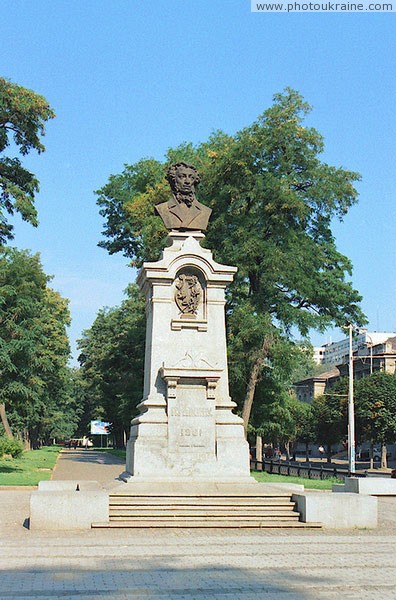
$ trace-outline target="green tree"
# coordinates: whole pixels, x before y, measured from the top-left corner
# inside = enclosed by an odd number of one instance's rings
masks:
[[[356,423],[362,439],[371,443],[371,448],[374,443],[380,443],[382,447],[382,457],[381,462],[383,467],[387,467],[386,448],[387,443],[393,443],[396,439],[396,376],[385,372],[377,372],[356,382],[354,390]]]
[[[311,404],[302,402],[300,406],[300,410],[298,416],[298,425],[299,429],[298,434],[298,441],[305,444],[305,449],[306,461],[309,462],[309,444],[316,440],[316,434],[314,414],[313,408]]]
[[[221,260],[227,260],[238,266],[238,279],[233,294],[239,307],[246,306],[248,311],[271,323],[283,337],[295,327],[304,337],[311,327],[322,330],[331,323],[342,325],[346,319],[361,321],[363,317],[357,306],[360,297],[345,278],[351,271],[350,261],[337,251],[331,229],[331,219],[337,216],[341,218],[355,201],[357,195],[352,183],[358,179],[357,174],[330,166],[320,161],[319,156],[323,149],[323,140],[316,130],[302,126],[309,107],[295,91],[287,90],[285,94],[276,96],[274,105],[269,109],[251,126],[238,133],[233,140],[227,139],[222,152],[217,149],[212,168],[205,178],[208,197],[214,197],[212,224],[208,234],[208,242],[221,239],[223,243],[218,251]],[[262,329],[260,341],[251,355],[250,377],[246,390],[243,413],[245,425],[248,421],[264,359],[271,356],[274,337],[266,324]]]
[[[327,461],[331,463],[331,447],[347,439],[347,418],[346,414],[347,408],[347,390],[348,384],[346,378],[336,383],[329,394],[319,396],[314,398],[312,406],[315,430],[316,432],[316,441],[326,447],[327,451]]]
[[[343,325],[348,321],[360,324],[366,321],[358,305],[361,298],[349,281],[352,267],[348,258],[338,252],[330,225],[334,218],[342,219],[358,197],[353,183],[360,178],[357,173],[327,165],[319,159],[324,147],[322,136],[313,128],[304,126],[303,121],[311,109],[298,93],[287,88],[284,93],[275,95],[273,105],[250,126],[231,136],[218,131],[196,149],[189,143],[168,152],[166,165],[181,159],[195,163],[202,175],[202,183],[199,189],[199,200],[212,208],[213,212],[205,244],[214,250],[216,260],[238,266],[237,278],[229,291],[227,310],[229,340],[240,338],[246,341],[245,365],[249,375],[242,391],[243,416],[246,429],[250,418],[254,399],[260,399],[258,388],[269,362],[274,364],[280,339],[291,340],[291,332],[298,331],[304,338],[312,328],[322,331],[331,324]],[[160,218],[155,216],[154,206],[168,197],[169,192],[164,177],[164,167],[156,161],[146,160],[126,168],[122,174],[110,177],[109,183],[99,191],[98,203],[105,221],[105,240],[100,243],[111,253],[121,251],[139,267],[144,260],[158,258],[166,233]]]
[[[145,330],[145,318],[144,299],[140,296],[136,285],[130,285],[127,290],[127,299],[117,308],[101,310],[90,329],[85,331],[79,345],[81,352],[79,359],[81,364],[80,379],[83,395],[89,406],[89,410],[85,410],[86,424],[97,415],[98,408],[103,418],[112,423],[112,433],[117,447],[123,447],[126,433],[128,433],[131,416],[136,415],[136,406],[142,400],[143,382]]]
[[[20,213],[23,219],[37,227],[37,212],[34,205],[35,195],[39,189],[39,183],[35,176],[23,166],[19,158],[3,156],[4,151],[13,143],[22,155],[28,154],[32,149],[40,153],[46,149],[39,138],[45,134],[45,123],[55,115],[45,98],[30,90],[0,77],[0,243],[3,244],[8,240],[13,238],[13,226],[7,222],[6,213],[12,215],[16,212]]]
[[[26,442],[36,447],[44,435],[43,426],[46,419],[50,419],[51,411],[58,411],[66,401],[64,395],[68,380],[67,363],[69,352],[69,345],[65,329],[70,319],[66,301],[47,286],[49,278],[43,271],[38,255],[32,255],[27,251],[21,251],[11,248],[0,248],[0,404],[2,420],[6,432],[10,438],[13,432],[24,438]]]
[[[306,405],[289,394],[285,394],[282,398],[278,392],[275,397],[273,402],[262,405],[264,409],[263,421],[257,430],[266,442],[272,443],[277,446],[283,446],[288,460],[290,459],[292,445],[299,440],[301,435],[306,411]]]
[[[41,381],[41,390],[40,395],[42,408],[40,412],[40,418],[36,420],[35,426],[30,429],[31,442],[35,445],[42,441],[48,443],[53,438],[64,439],[73,435],[77,427],[80,409],[73,394],[72,379],[72,372],[68,364],[70,353],[70,347],[66,329],[70,324],[70,314],[67,301],[57,292],[46,286],[44,299],[39,318],[39,327],[41,331],[41,339],[36,348],[36,361],[37,376]]]

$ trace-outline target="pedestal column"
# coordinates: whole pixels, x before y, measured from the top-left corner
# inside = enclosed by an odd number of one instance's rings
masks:
[[[249,477],[249,453],[241,419],[232,412],[235,406],[229,395],[226,349],[225,314],[225,289],[232,281],[237,268],[215,263],[210,250],[201,247],[200,242],[205,236],[200,232],[171,231],[161,261],[144,264],[137,281],[146,296],[147,324],[145,364],[144,395],[139,407],[140,413],[132,422],[127,452],[127,470],[135,477],[172,479],[177,478],[201,478],[219,481]]]

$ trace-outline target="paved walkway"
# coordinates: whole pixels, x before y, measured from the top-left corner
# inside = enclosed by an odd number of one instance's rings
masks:
[[[58,598],[72,600],[207,600],[292,600],[343,599],[387,600],[396,599],[396,498],[380,498],[380,527],[373,531],[354,530],[339,532],[314,531],[194,530],[93,530],[82,533],[41,533],[27,530],[22,524],[29,513],[30,490],[3,490],[0,495],[0,600],[45,600]],[[100,469],[111,465],[102,462],[90,451],[81,457],[77,450],[74,459],[64,452],[55,470],[56,476],[69,467],[72,479],[81,478],[82,470],[88,467],[89,479],[99,479]],[[115,478],[120,464],[112,458]]]
[[[105,452],[101,452],[92,450],[65,449],[60,452],[52,477],[53,480],[93,480],[106,485],[118,479],[120,474],[125,470],[125,461]]]

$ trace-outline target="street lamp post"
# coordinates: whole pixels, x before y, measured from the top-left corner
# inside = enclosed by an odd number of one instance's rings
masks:
[[[353,372],[353,358],[352,335],[354,328],[352,324],[348,324],[349,334],[349,382],[348,405],[348,466],[350,475],[355,475],[355,425],[354,402]]]

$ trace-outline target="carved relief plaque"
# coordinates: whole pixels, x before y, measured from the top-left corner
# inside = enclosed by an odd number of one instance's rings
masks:
[[[175,282],[176,291],[175,294],[175,301],[181,313],[186,316],[192,317],[196,317],[198,311],[199,303],[202,297],[202,288],[197,276],[190,273],[183,273],[178,276]]]

